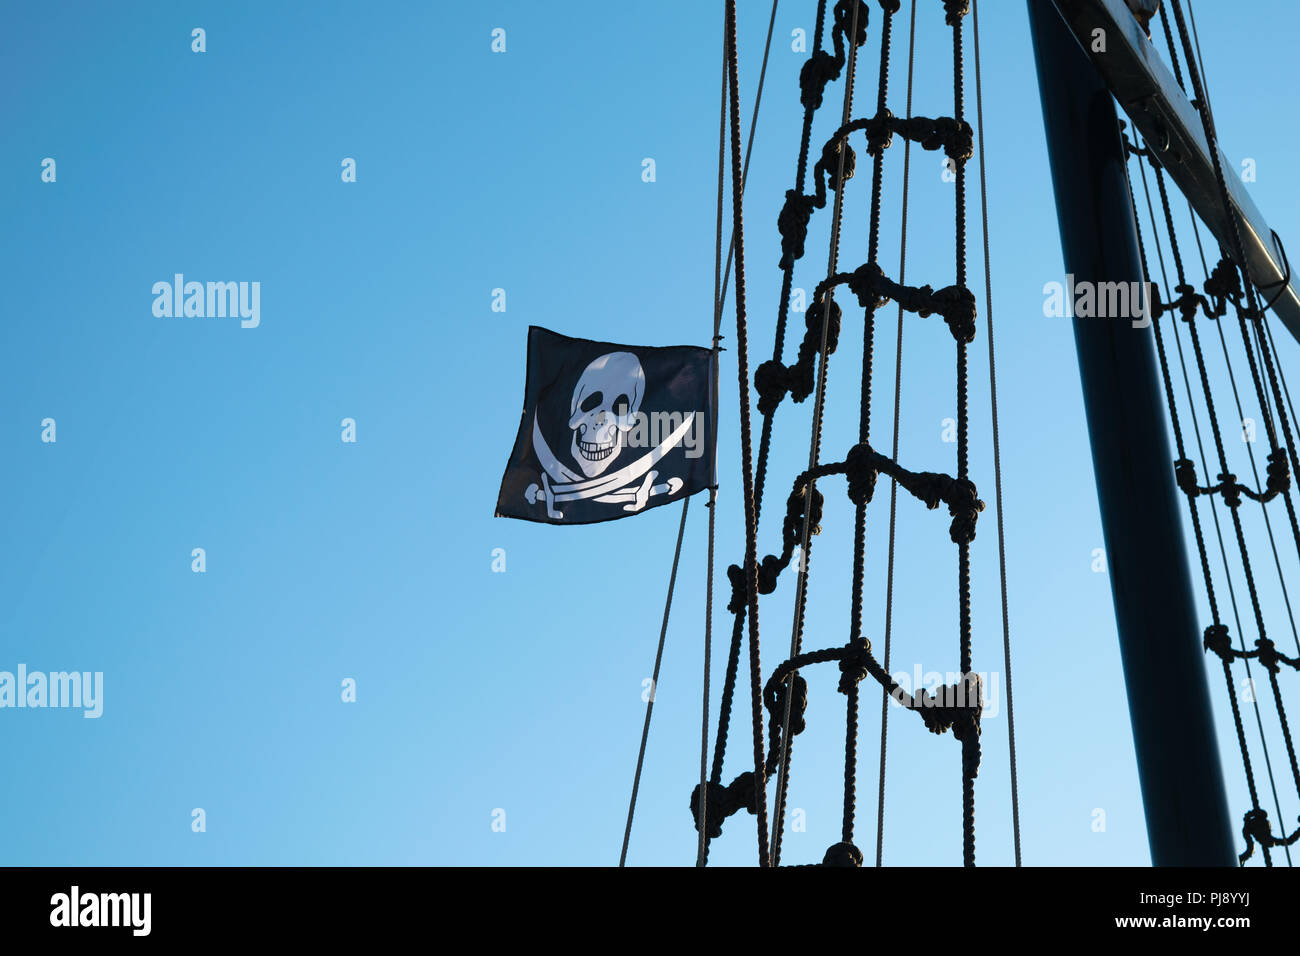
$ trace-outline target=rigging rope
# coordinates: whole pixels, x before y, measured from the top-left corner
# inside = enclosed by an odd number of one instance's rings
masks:
[[[709,510],[707,543],[701,747],[700,758],[700,781],[694,815],[699,822],[696,867],[705,867],[707,855],[707,805],[704,798],[707,779],[713,600],[713,583],[715,555],[717,482],[716,477],[717,425],[720,331],[723,307],[721,247],[723,223],[726,99],[727,86],[726,43],[724,38],[719,117],[713,327],[711,373],[711,389],[713,408],[711,431],[715,466],[715,472],[707,506]]]
[[[779,863],[780,825],[792,738],[803,730],[808,687],[797,671],[808,664],[838,661],[847,703],[843,839],[828,850],[823,865],[861,865],[862,855],[852,841],[856,785],[857,684],[869,675],[903,706],[917,710],[928,729],[937,734],[951,730],[962,746],[963,862],[974,865],[974,779],[978,769],[982,684],[971,669],[970,546],[983,505],[969,476],[966,348],[976,333],[974,296],[966,286],[964,164],[973,154],[973,133],[963,117],[961,21],[969,11],[966,0],[944,0],[945,21],[953,28],[954,117],[896,119],[885,107],[892,18],[901,0],[878,0],[886,18],[882,31],[881,76],[875,117],[849,120],[856,49],[866,41],[863,0],[838,0],[831,32],[835,57],[819,48],[826,4],[820,3],[815,50],[800,75],[806,128],[800,153],[800,181],[808,153],[810,112],[820,105],[824,85],[845,67],[844,38],[850,39],[843,120],[814,167],[815,192],[789,191],[778,224],[782,238],[783,293],[778,322],[777,357],[759,366],[753,378],[765,426],[753,488],[758,491],[764,474],[772,414],[787,395],[800,402],[816,392],[810,466],[796,481],[787,502],[780,553],[757,559],[756,533],[760,493],[746,499],[746,563],[728,568],[735,619],[711,779],[692,796],[692,808],[707,840],[721,833],[722,819],[743,808],[759,816],[760,862]],[[948,533],[959,549],[958,589],[962,675],[953,686],[908,695],[876,660],[861,629],[861,587],[865,545],[865,511],[881,473],[932,509],[945,503],[953,520]],[[905,311],[943,317],[956,344],[960,435],[957,476],[909,471],[868,444],[874,314],[892,298]],[[941,289],[907,286],[889,279],[877,263],[883,151],[895,135],[946,154],[956,172],[956,284]],[[823,501],[815,482],[836,473],[845,475],[856,515],[854,601],[849,641],[843,646],[799,654],[806,600],[808,535],[818,533]],[[769,712],[769,748],[765,761],[757,742],[762,731],[756,718],[756,765],[725,787],[720,783],[723,755],[745,619],[749,617],[751,688],[756,687],[758,595],[771,593],[799,550],[791,657],[779,665],[763,689],[762,699]],[[839,285],[847,285],[864,311],[863,377],[858,441],[842,461],[819,465],[820,427],[828,360],[837,344],[842,315],[832,296]],[[827,205],[826,187],[835,189],[829,275],[815,288],[797,361],[786,367],[779,358],[793,261],[801,257],[810,213]],[[874,164],[869,261],[850,273],[836,272],[842,189],[856,167],[848,135],[863,130]],[[728,50],[733,182],[738,172],[737,90],[734,41]],[[765,852],[766,776],[780,777],[770,860]],[[736,228],[738,340],[744,336],[742,234]],[[743,468],[749,479],[750,425],[743,373],[741,379]],[[735,37],[734,0],[728,0],[728,35]],[[740,347],[740,365],[747,367],[747,348]],[[703,826],[698,806],[707,807]]]
[[[761,721],[759,638],[758,630],[756,533],[751,418],[747,390],[749,373],[744,262],[742,173],[741,166],[736,0],[727,0],[728,71],[733,230],[735,241],[736,282],[735,287],[738,374],[743,486],[746,533],[745,572],[748,598],[749,649],[755,768],[754,792],[757,821],[759,865],[765,867],[769,865],[766,794],[764,783],[764,760]]]
[[[893,591],[895,560],[897,486],[891,482],[887,559],[883,667],[887,673],[891,667]],[[889,696],[881,695],[881,732],[877,822],[876,867],[882,866]],[[897,327],[893,429],[891,457],[898,461],[901,407],[902,353],[904,322],[904,310],[900,304],[897,315]],[[899,282],[905,282],[906,248],[910,178],[911,140],[904,140],[904,168],[902,185],[899,266]],[[914,82],[916,10],[916,0],[912,0],[909,23],[908,71],[905,113],[911,119]]]
[[[1210,507],[1230,601],[1239,641],[1244,651],[1244,635],[1235,589],[1233,585],[1216,502],[1211,497]],[[1202,468],[1208,472],[1206,457],[1181,340],[1175,323],[1173,327],[1181,370]],[[1263,751],[1265,766],[1277,810],[1280,818],[1281,813],[1268,745],[1265,737],[1258,699],[1252,696],[1251,701]],[[1142,177],[1145,197],[1162,276],[1162,281],[1167,288],[1168,281],[1155,215],[1144,166],[1139,162],[1139,171]],[[1236,401],[1239,415],[1243,415],[1233,376],[1221,324],[1216,323]],[[1141,226],[1135,210],[1135,223],[1141,248]],[[1247,680],[1253,683],[1249,659],[1245,664]],[[1202,266],[1207,276],[1211,273],[1202,253]],[[1134,155],[1141,155],[1145,151],[1133,149],[1126,141]],[[1232,682],[1228,679],[1228,693],[1234,694]],[[1239,734],[1239,746],[1244,747],[1244,735]],[[1199,229],[1195,229],[1197,240],[1200,249]],[[1267,522],[1267,509],[1261,508]],[[1290,863],[1290,852],[1288,847],[1286,853]],[[1255,479],[1258,484],[1258,475],[1256,471]],[[1252,470],[1254,463],[1251,451]],[[1129,187],[1132,198],[1131,181]],[[1196,225],[1193,218],[1194,230]]]
[[[778,224],[782,237],[782,262],[783,278],[776,330],[773,365],[779,365],[782,354],[792,283],[794,261],[802,256],[808,219],[817,202],[803,194],[810,143],[812,114],[821,106],[825,85],[839,76],[844,64],[842,0],[837,5],[832,30],[832,42],[836,51],[834,56],[822,50],[822,38],[825,24],[826,0],[819,0],[812,53],[800,73],[801,102],[805,110],[795,189],[789,191]],[[735,599],[736,587],[744,588],[742,568],[733,565],[727,570],[733,585],[733,600],[729,607],[735,618],[719,713],[718,729],[710,778],[691,798],[697,827],[704,831],[704,857],[707,862],[709,841],[722,832],[716,814],[701,813],[697,808],[718,804],[724,791],[721,778],[744,623],[743,608]],[[759,410],[764,419],[755,476],[754,511],[756,529],[760,515],[775,405],[760,397]],[[819,192],[824,206],[824,197],[819,176]],[[706,816],[714,822],[702,824]]]
[[[971,0],[975,67],[981,212],[983,240],[992,435],[1001,605],[1004,653],[1004,678],[1007,700],[1009,758],[1014,851],[1015,865],[1021,866],[1021,843],[1011,664],[1011,650],[1007,580],[997,395],[989,234],[980,58],[978,0]]]
[[[721,263],[721,242],[725,175],[724,168],[728,80],[727,57],[728,41],[724,16],[724,33],[718,152],[717,217],[715,241],[715,272],[713,337],[712,390],[713,403],[712,432],[716,462],[718,394],[718,362],[721,338],[721,323],[735,242],[735,233],[731,235],[724,272]],[[714,485],[710,488],[706,580],[705,630],[700,783],[697,797],[694,801],[696,819],[700,821],[697,851],[697,867],[705,866],[707,859],[707,804],[704,796],[707,784],[710,675],[716,521],[716,502],[717,490],[716,475]],[[741,182],[742,194],[748,170],[761,102],[779,0],[773,0],[746,150]]]
[[[714,318],[712,344],[712,419],[711,428],[713,459],[716,463],[717,425],[717,377],[721,319],[735,238],[733,233],[727,258],[726,275],[721,274],[721,250],[723,183],[723,164],[727,83],[725,44],[724,40],[722,91],[719,140],[718,204],[715,244]],[[715,509],[717,486],[715,473],[706,506],[709,510],[706,579],[701,764],[701,784],[704,783],[707,764],[709,693],[711,654],[712,586],[716,530]],[[748,170],[773,34],[778,0],[773,0],[760,75],[746,148],[741,189]],[[688,498],[683,500],[683,510],[666,598],[663,622],[655,661],[652,688],[657,690],[659,669],[674,590],[682,538],[689,502]],[[619,865],[625,863],[654,700],[654,689],[648,702]],[[697,851],[697,865],[703,866],[704,842],[702,834]],[[703,817],[707,811],[702,802],[698,810]]]
[[[817,315],[820,319],[820,353],[823,357],[818,369],[808,467],[815,467],[820,453],[828,364],[828,342],[832,312],[838,312],[832,296],[828,295],[821,302]],[[777,769],[778,781],[773,843],[777,850],[774,862],[779,862],[779,847],[788,779],[790,716],[794,696],[793,687],[798,672],[792,672],[786,693]],[[800,650],[807,597],[809,537],[809,512],[803,515],[800,542],[800,566],[796,581],[795,618],[792,629],[790,658],[796,656]],[[842,213],[842,197],[848,149],[839,147],[836,162],[836,193],[832,215],[828,273],[834,273],[837,261]],[[855,39],[850,46],[842,110],[841,126],[846,124],[851,116],[859,31],[859,19],[863,6],[855,1],[850,19],[849,36]],[[856,684],[849,704],[851,717],[856,718]],[[851,826],[847,819],[850,812],[846,795],[844,828]],[[862,17],[863,41],[870,17]],[[889,22],[892,18],[887,11],[885,35],[887,44]],[[887,66],[887,57],[882,51],[882,76]],[[809,487],[810,494],[815,494],[815,487]],[[846,786],[850,778],[846,768]],[[810,323],[809,332],[815,331]]]
[[[658,684],[661,664],[672,600],[679,563],[690,498],[688,495],[684,500],[672,563],[665,605],[650,687],[629,807],[619,862],[620,868],[625,865],[626,859],[652,715]]]
[[[1171,418],[1179,460],[1185,459],[1184,445],[1161,329],[1159,308],[1152,308],[1152,321],[1165,391]],[[1257,792],[1237,699],[1234,690],[1229,663],[1223,660],[1224,675],[1233,712],[1234,723],[1253,808],[1258,809]],[[1194,496],[1189,496],[1189,506],[1213,622],[1211,628],[1217,632],[1222,627],[1199,516]],[[1130,179],[1129,184],[1130,198],[1134,205],[1134,218],[1144,277],[1148,289],[1152,288],[1150,274]],[[1160,250],[1154,212],[1148,189],[1147,200],[1152,219],[1152,227],[1165,283],[1163,254]],[[1236,604],[1229,577],[1229,586],[1233,601],[1234,614],[1236,614]],[[1145,190],[1146,186],[1145,170],[1139,164]],[[1144,148],[1142,155],[1150,156],[1149,151]],[[1222,534],[1218,540],[1223,550]],[[1130,152],[1138,152],[1130,145]],[[1197,426],[1198,446],[1199,442],[1199,426]],[[1225,569],[1227,560],[1224,550]],[[1218,525],[1216,512],[1216,531]],[[1201,448],[1202,458],[1205,451]]]
[[[1300,827],[1289,836],[1274,836],[1259,799],[1231,669],[1232,661],[1242,659],[1250,682],[1250,660],[1258,661],[1268,673],[1293,776],[1300,794],[1300,773],[1277,678],[1280,663],[1300,669],[1300,659],[1281,654],[1269,639],[1239,511],[1243,496],[1259,502],[1294,635],[1295,623],[1266,503],[1282,496],[1300,555],[1300,529],[1290,491],[1292,470],[1300,472],[1293,440],[1265,334],[1260,329],[1265,313],[1258,305],[1248,268],[1243,267],[1241,283],[1233,260],[1246,263],[1235,212],[1224,178],[1211,111],[1198,68],[1199,48],[1194,51],[1179,0],[1172,0],[1173,13],[1212,163],[1228,229],[1227,254],[1213,270],[1206,268],[1205,295],[1198,294],[1187,280],[1161,163],[1148,145],[1140,148],[1124,140],[1129,153],[1137,157],[1165,287],[1169,285],[1143,159],[1152,165],[1177,278],[1176,297],[1165,303],[1151,279],[1131,179],[1128,184],[1146,288],[1155,291],[1149,308],[1178,457],[1174,464],[1176,483],[1186,495],[1212,619],[1204,634],[1205,648],[1220,657],[1251,802],[1242,822],[1246,848],[1239,856],[1243,865],[1259,843],[1267,867],[1272,865],[1270,849],[1282,845],[1290,862],[1289,846],[1300,839]],[[1237,411],[1244,424],[1245,417],[1219,319],[1234,305],[1269,442],[1267,483],[1261,487],[1254,454],[1247,444],[1255,488],[1240,484],[1230,471],[1196,321],[1199,312],[1216,323]],[[1186,324],[1220,469],[1216,485],[1201,486],[1186,451],[1164,343],[1161,316],[1175,311]],[[1247,652],[1215,500],[1217,494],[1229,511],[1258,635],[1254,649]],[[1220,617],[1197,500],[1208,495],[1240,646],[1235,647]],[[1173,331],[1202,469],[1209,471],[1177,321]],[[1161,10],[1161,24],[1178,86],[1185,89],[1181,64],[1167,12]],[[1252,698],[1271,791],[1280,818],[1281,812],[1258,701]],[[1286,448],[1280,447],[1272,409],[1276,405]],[[1258,365],[1264,365],[1275,401],[1271,404]],[[1194,215],[1192,221],[1203,267],[1207,266]],[[1255,338],[1253,345],[1246,319],[1254,326]]]
[[[1265,410],[1265,419],[1270,441],[1270,466],[1274,465],[1273,457],[1278,451],[1271,414],[1268,410],[1245,320],[1249,318],[1257,330],[1265,318],[1263,308],[1259,307],[1235,212],[1224,177],[1211,106],[1207,98],[1180,1],[1172,0],[1173,11],[1212,162],[1230,238],[1229,250],[1241,268],[1248,311],[1236,309],[1253,378]],[[1297,788],[1300,794],[1300,772],[1277,678],[1279,661],[1300,669],[1300,659],[1290,659],[1280,654],[1266,637],[1261,626],[1256,652],[1239,652],[1242,657],[1255,656],[1268,672],[1284,740]],[[1256,335],[1276,404],[1276,409],[1294,474],[1300,474],[1300,464],[1270,351],[1264,343],[1264,336]],[[1289,845],[1300,839],[1300,826],[1287,838],[1277,838],[1272,833],[1263,810],[1247,816],[1242,830],[1248,846],[1240,858],[1244,861],[1251,853],[1255,841],[1265,848],[1269,843]],[[1290,494],[1283,495],[1300,551],[1300,528],[1297,524]],[[1224,657],[1232,650],[1219,645],[1212,649]],[[1236,268],[1229,264],[1234,280]]]

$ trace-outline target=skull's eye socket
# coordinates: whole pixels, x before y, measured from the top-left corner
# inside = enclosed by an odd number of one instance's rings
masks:
[[[580,410],[584,413],[590,412],[601,404],[603,400],[602,392],[595,391],[584,399],[580,405]]]
[[[621,419],[626,418],[630,411],[630,398],[625,394],[620,394],[615,400],[612,406],[616,416]]]

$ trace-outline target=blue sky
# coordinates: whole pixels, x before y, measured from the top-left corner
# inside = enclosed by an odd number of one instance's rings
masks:
[[[0,710],[0,803],[10,824],[1,858],[11,864],[614,864],[618,855],[679,510],[671,506],[611,524],[560,528],[492,518],[498,483],[520,416],[527,326],[633,345],[709,343],[721,9],[699,4],[394,3],[303,5],[246,3],[6,4],[0,28],[6,132],[0,163],[8,316],[0,328],[0,437],[8,451],[0,526],[0,669],[103,671],[103,717],[51,709]],[[1101,537],[1070,323],[1042,315],[1043,286],[1063,273],[1024,4],[986,0],[980,14],[1024,862],[1032,865],[1149,863],[1107,577],[1091,570]],[[1282,237],[1296,235],[1293,129],[1279,123],[1299,11],[1258,1],[1250,14],[1204,2],[1196,8],[1221,138],[1232,161],[1256,160],[1253,197]],[[628,863],[693,863],[689,794],[698,774],[706,509],[698,498],[690,514]],[[815,3],[781,2],[745,203],[752,366],[769,356],[780,280],[776,215],[792,181],[801,118],[792,30],[812,31]],[[960,862],[959,749],[898,710],[891,714],[884,853],[887,865]],[[956,671],[955,557],[945,518],[900,497],[893,670]],[[804,811],[806,830],[786,834],[785,862],[814,862],[838,839],[844,710],[834,667],[810,670],[809,728],[798,744],[788,805]],[[905,323],[901,461],[914,470],[952,471],[942,420],[955,415],[950,337],[938,322]],[[841,644],[847,632],[852,508],[833,480],[814,560],[805,647]],[[914,151],[907,279],[939,286],[952,282],[952,193],[935,154]],[[986,720],[976,806],[981,864],[1012,861],[1005,701]],[[260,282],[261,321],[155,317],[151,286],[180,272],[190,279]],[[726,603],[725,566],[743,554],[734,350],[721,363],[718,598]],[[1004,685],[992,511],[975,542],[975,667]],[[861,326],[851,308],[831,371],[824,449],[838,459],[855,439]],[[914,112],[951,112],[950,39],[937,4],[922,3]],[[778,505],[807,456],[809,405],[779,410],[761,552],[774,550]],[[874,855],[880,701],[871,693],[862,710],[857,844]],[[993,497],[984,325],[972,351],[972,471],[984,497]],[[882,649],[887,510],[883,494],[869,512],[865,632]],[[741,94],[748,124],[770,6],[740,3]],[[888,448],[896,312],[878,317],[875,440]],[[765,674],[789,648],[790,578],[760,609]],[[841,265],[866,258],[866,164],[848,188]],[[888,153],[881,262],[897,267],[902,147]],[[1223,687],[1212,681],[1234,819],[1247,807]],[[755,861],[753,819],[732,817],[711,858],[722,865]],[[828,215],[815,217],[794,284],[809,291],[824,274]],[[856,102],[874,99],[879,12],[874,4]],[[897,23],[891,107],[903,112],[906,8]],[[749,752],[743,696],[724,778],[744,770]],[[840,84],[831,85],[812,138],[823,143],[838,119]],[[729,618],[715,616],[714,718]],[[971,273],[984,322],[977,223],[972,217]],[[1285,820],[1300,812],[1275,746]],[[1278,329],[1282,368],[1295,369],[1297,346]],[[1275,573],[1262,588],[1280,629]],[[356,159],[357,182],[340,181],[343,158]],[[43,158],[56,159],[57,181],[41,182]],[[206,53],[191,52],[193,28],[206,30]],[[493,28],[506,30],[506,53],[491,52]],[[206,549],[206,572],[191,571],[192,549]],[[57,421],[57,442],[41,441],[43,419]],[[355,420],[356,442],[341,441],[343,419]]]

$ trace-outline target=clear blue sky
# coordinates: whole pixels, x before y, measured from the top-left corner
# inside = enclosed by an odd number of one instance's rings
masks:
[[[366,5],[24,3],[6,4],[0,22],[5,134],[0,166],[7,309],[0,333],[0,441],[7,450],[0,528],[0,669],[103,671],[103,717],[56,710],[0,710],[0,801],[7,825],[0,861],[17,864],[611,864],[617,860],[679,509],[672,506],[614,523],[561,529],[492,518],[498,483],[519,420],[527,326],[640,345],[709,343],[721,4],[370,3]],[[980,9],[1024,854],[1027,864],[1149,863],[1107,577],[1090,569],[1101,538],[1070,323],[1042,316],[1043,284],[1064,278],[1025,12],[1020,0],[985,0]],[[1257,160],[1254,198],[1283,237],[1300,234],[1294,201],[1296,130],[1275,120],[1286,103],[1300,13],[1287,3],[1197,4],[1211,90],[1228,155]],[[628,863],[689,865],[695,857],[688,798],[698,772],[706,508],[692,505]],[[745,206],[753,365],[769,356],[779,282],[776,216],[793,174],[801,114],[792,30],[812,31],[814,2],[781,2]],[[901,711],[891,714],[885,863],[959,863],[959,749]],[[956,671],[955,557],[943,516],[900,498],[893,670]],[[838,836],[844,710],[833,667],[810,671],[809,729],[797,747],[789,806],[806,811],[807,831],[787,834],[785,861],[814,862]],[[910,318],[905,331],[901,459],[914,470],[952,470],[942,420],[955,414],[949,335],[939,322]],[[806,647],[841,644],[847,631],[852,511],[834,481],[814,559]],[[711,716],[716,717],[728,625],[724,568],[743,552],[734,350],[722,360],[718,594]],[[914,151],[908,279],[938,286],[952,282],[951,191],[935,154]],[[191,279],[261,282],[261,326],[243,330],[236,319],[156,318],[151,287],[179,272]],[[977,804],[979,862],[1011,862],[1005,699],[986,723]],[[856,433],[860,313],[851,308],[831,374],[825,455],[840,458]],[[992,511],[975,543],[975,669],[1003,678]],[[922,2],[915,113],[951,112],[950,38],[938,3]],[[807,456],[809,406],[781,408],[761,549],[774,549],[778,506]],[[874,855],[880,700],[871,693],[862,710],[857,844]],[[986,499],[993,497],[984,324],[972,352],[972,472]],[[887,495],[869,512],[866,633],[882,648]],[[742,92],[747,125],[770,6],[746,0],[740,10]],[[880,314],[874,437],[887,448],[892,409],[894,310]],[[768,674],[790,642],[790,578],[762,605],[763,667]],[[866,165],[849,188],[841,264],[866,258]],[[902,144],[889,150],[882,261],[896,268]],[[1222,686],[1213,682],[1234,818],[1246,807]],[[713,862],[754,862],[753,818],[730,819]],[[810,290],[824,273],[828,215],[816,216],[795,284]],[[857,104],[873,101],[879,13],[874,3]],[[898,23],[890,106],[903,112],[907,4]],[[743,696],[724,777],[745,770],[749,749]],[[839,117],[834,84],[813,136],[821,144]],[[1281,776],[1284,819],[1295,820],[1297,798]],[[343,158],[356,159],[357,183],[340,181]],[[57,443],[40,441],[44,418],[57,420]],[[206,29],[206,53],[191,52],[192,28]],[[1283,367],[1296,368],[1296,345],[1281,340]],[[57,182],[41,182],[43,158],[57,160]],[[355,419],[357,442],[341,441],[342,419]],[[191,572],[191,550],[202,547],[208,570]],[[492,312],[492,289],[506,289],[506,312]],[[206,811],[206,833],[191,832],[193,809]],[[490,51],[496,27],[506,30],[506,53]],[[340,700],[344,679],[356,680],[356,703]],[[642,159],[655,159],[656,182],[642,182]],[[972,279],[982,274],[972,217]]]

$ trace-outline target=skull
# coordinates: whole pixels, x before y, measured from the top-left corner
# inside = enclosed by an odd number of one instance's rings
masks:
[[[571,451],[574,460],[589,479],[602,474],[617,456],[633,423],[633,417],[639,410],[645,388],[645,376],[639,360],[630,352],[614,352],[599,357],[590,363],[579,378],[572,399],[569,427],[573,432]]]

